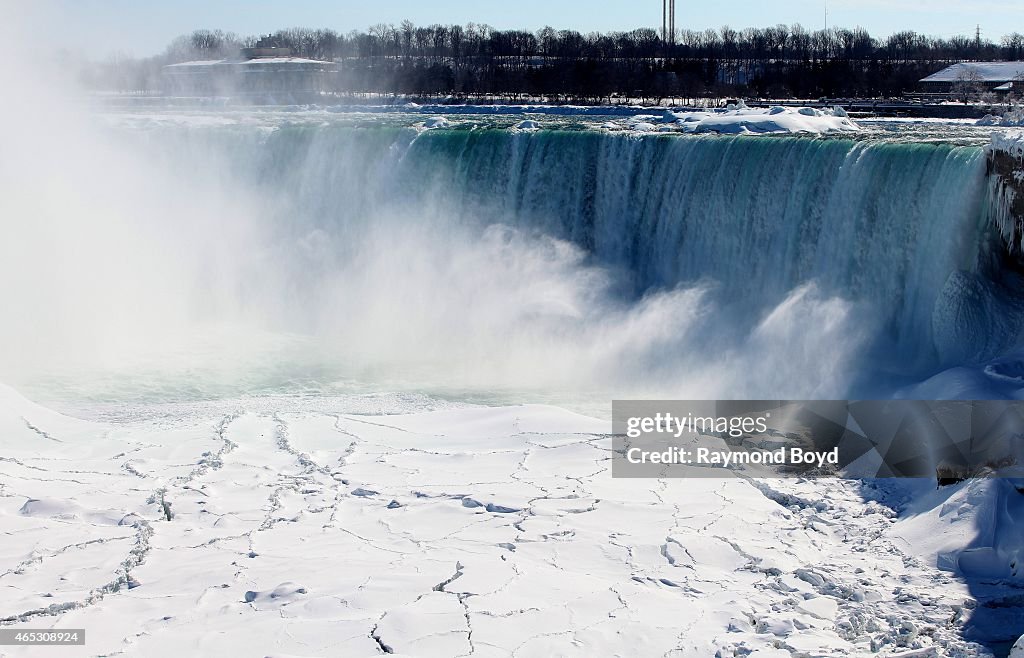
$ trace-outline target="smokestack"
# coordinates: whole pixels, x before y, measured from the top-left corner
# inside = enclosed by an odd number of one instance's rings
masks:
[[[668,39],[667,28],[667,8],[669,0],[662,0],[663,4],[663,15],[662,30],[661,34],[663,43],[667,43]]]
[[[670,43],[675,44],[675,0],[663,0],[663,14],[662,35],[663,43],[668,44]]]

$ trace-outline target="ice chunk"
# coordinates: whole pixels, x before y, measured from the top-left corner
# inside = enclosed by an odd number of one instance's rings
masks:
[[[445,117],[439,116],[435,116],[424,121],[424,128],[429,129],[448,128],[452,125]]]

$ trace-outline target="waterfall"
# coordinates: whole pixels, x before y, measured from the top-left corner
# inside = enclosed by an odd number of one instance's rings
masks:
[[[982,226],[984,195],[984,158],[981,149],[931,144],[905,144],[831,139],[719,137],[673,138],[554,132],[528,135],[488,132],[430,132],[416,139],[394,176],[445,192],[462,208],[491,207],[506,221],[533,225],[580,244],[603,261],[622,265],[635,274],[640,288],[713,278],[738,302],[752,308],[778,298],[801,283],[814,279],[831,291],[853,299],[868,299],[878,307],[899,342],[927,341],[933,304],[951,272],[974,268]]]
[[[951,276],[977,270],[981,242],[985,239],[985,159],[982,149],[944,144],[790,137],[754,138],[739,136],[638,136],[581,131],[436,130],[419,133],[397,128],[285,127],[255,141],[252,135],[234,134],[232,161],[246,169],[252,181],[290,196],[290,219],[321,228],[334,225],[348,231],[384,206],[396,208],[411,222],[422,219],[415,209],[444,206],[445,223],[498,223],[534,229],[579,245],[598,262],[627,272],[633,292],[713,280],[726,301],[755,315],[779,302],[798,285],[813,281],[829,293],[872,306],[888,342],[909,356],[908,363],[926,363],[934,358],[933,314]]]
[[[198,335],[223,366],[201,390],[248,377],[269,389],[278,381],[388,379],[390,387],[429,380],[463,387],[534,386],[570,390],[593,385],[611,391],[682,396],[808,397],[888,394],[890,381],[915,382],[951,365],[982,362],[1016,345],[1019,321],[992,271],[993,238],[983,149],[945,144],[799,137],[639,135],[588,130],[418,129],[348,119],[343,123],[156,122],[112,129],[123,147],[146,160],[107,158],[109,172],[117,167],[161,184],[159,194],[138,192],[119,201],[123,187],[116,176],[103,176],[108,194],[53,215],[54,226],[82,230],[76,215],[103,226],[114,215],[124,239],[101,241],[87,260],[123,258],[117,244],[158,240],[145,265],[102,286],[117,291],[134,281],[137,290],[118,307],[145,310],[153,324],[142,334],[97,312],[101,306],[52,294],[49,309],[70,308],[117,352],[120,345],[137,345],[153,370],[186,368],[175,356],[151,356],[166,346],[187,354],[199,349],[179,335]],[[176,389],[198,378],[178,372],[166,385]],[[176,333],[153,337],[170,320]]]

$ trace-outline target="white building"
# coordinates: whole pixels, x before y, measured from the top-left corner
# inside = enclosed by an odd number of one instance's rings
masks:
[[[985,91],[1007,91],[1024,85],[1024,62],[1018,61],[1005,61],[1003,62],[962,62],[950,66],[920,80],[923,86],[937,92],[951,92],[956,86],[964,84],[976,85]]]
[[[166,65],[162,71],[164,94],[171,96],[208,97],[213,96],[247,96],[255,98],[283,99],[317,95],[331,89],[339,67],[333,62],[294,57],[288,48],[248,48],[242,50],[239,59],[201,60]]]

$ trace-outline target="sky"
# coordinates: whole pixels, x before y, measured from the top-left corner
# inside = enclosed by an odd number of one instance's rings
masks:
[[[343,33],[381,22],[397,24],[406,18],[417,24],[483,22],[500,29],[521,28],[534,30],[546,25],[585,32],[623,30],[661,25],[661,0],[517,0],[513,2],[469,0],[293,0],[289,1],[239,0],[2,0],[5,14],[13,12],[16,24],[33,34],[47,32],[74,51],[88,49],[100,57],[114,52],[144,57],[161,51],[176,36],[199,28],[220,29],[244,35],[264,33],[287,27],[327,27]],[[984,37],[996,40],[1004,33],[1024,30],[1024,2],[1017,0],[776,0],[709,2],[705,0],[677,0],[677,28],[702,29],[728,25],[734,28],[799,23],[812,30],[824,27],[827,1],[829,26],[865,27],[876,37],[907,29],[943,37],[973,33],[979,23]]]

